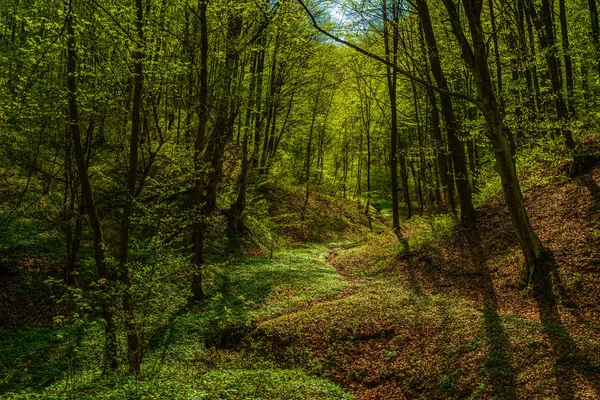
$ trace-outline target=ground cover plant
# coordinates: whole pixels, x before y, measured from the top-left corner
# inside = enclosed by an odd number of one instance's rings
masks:
[[[600,246],[600,26],[596,1],[571,0],[326,0],[60,0],[3,0],[0,5],[0,399],[545,399],[600,398],[599,252]]]

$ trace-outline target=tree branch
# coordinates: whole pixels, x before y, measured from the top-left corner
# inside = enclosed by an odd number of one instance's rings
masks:
[[[329,32],[321,27],[312,13],[302,0],[297,0],[304,10],[311,21],[314,28],[321,33],[336,42],[344,45],[368,57],[394,69],[395,73],[403,76],[425,87],[430,88],[441,94],[445,94],[468,101],[476,106],[481,110],[483,110],[483,105],[481,101],[477,99],[462,93],[445,90],[431,84],[411,73],[398,67],[398,65],[389,61],[382,57],[368,51],[352,43],[338,37]]]

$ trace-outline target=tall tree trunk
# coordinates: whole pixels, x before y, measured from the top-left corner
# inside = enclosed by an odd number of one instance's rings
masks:
[[[143,64],[144,54],[142,48],[136,48],[133,53],[134,65],[134,80],[133,101],[129,161],[129,169],[127,177],[127,194],[121,219],[118,272],[119,279],[123,286],[123,302],[124,318],[127,340],[127,350],[129,369],[130,373],[139,374],[141,366],[141,353],[140,344],[135,316],[135,308],[131,292],[131,279],[129,265],[129,249],[131,233],[131,218],[133,214],[136,191],[139,150],[139,140],[141,128],[141,109],[143,85]],[[143,0],[136,0],[136,22],[138,46],[143,46],[145,41],[143,30]]]
[[[265,174],[268,161],[269,149],[269,144],[272,139],[271,135],[273,132],[272,125],[275,125],[277,110],[277,101],[276,97],[279,91],[280,84],[277,72],[279,45],[279,36],[278,34],[274,47],[271,62],[269,92],[267,103],[267,113],[265,125],[262,151],[260,163],[261,167],[261,174]]]
[[[200,29],[200,63],[198,104],[199,108],[198,113],[199,120],[194,149],[194,171],[195,175],[194,194],[194,200],[195,212],[200,214],[205,200],[204,195],[204,182],[203,180],[204,170],[203,154],[205,146],[208,114],[208,32],[206,11],[207,11],[207,0],[198,0],[198,14]],[[204,221],[199,220],[195,220],[192,226],[193,263],[194,267],[194,274],[192,280],[192,300],[196,301],[200,300],[204,297],[204,293],[202,285],[202,269],[204,261]]]
[[[494,45],[494,51],[496,70],[496,74],[497,88],[499,101],[502,107],[504,102],[503,97],[503,86],[502,71],[499,48],[498,35],[494,6],[493,0],[488,0],[488,5],[490,14],[490,18],[492,31],[492,37]]]
[[[388,92],[390,103],[391,124],[390,141],[390,162],[392,202],[392,228],[399,241],[403,244],[405,250],[408,250],[408,243],[402,235],[400,228],[398,190],[399,192],[398,179],[398,143],[397,98],[397,69],[395,66],[397,63],[398,39],[399,40],[397,21],[398,7],[396,0],[392,1],[391,20],[389,18],[386,1],[382,1],[382,7],[384,23],[384,41],[386,61],[391,62],[393,67],[386,63],[386,72]]]
[[[526,0],[528,11],[537,29],[540,43],[545,52],[549,71],[557,116],[560,126],[559,130],[564,137],[567,148],[573,152],[575,149],[575,143],[573,139],[572,133],[567,126],[569,115],[562,88],[562,80],[559,61],[557,56],[556,41],[552,16],[552,9],[548,0],[542,0],[541,3],[540,13],[536,12],[533,0]]]
[[[536,54],[536,49],[533,31],[533,26],[531,17],[529,12],[525,12],[525,17],[527,24],[527,34],[529,41],[530,46],[529,46],[531,55],[530,55],[528,64],[531,65],[532,76],[533,78],[533,83],[535,91],[535,100],[538,112],[542,111],[542,106],[541,93],[539,79],[536,62],[537,57]],[[527,4],[528,0],[523,0],[525,9],[527,9]],[[535,112],[533,116],[537,115]]]
[[[257,55],[256,82],[256,90],[254,104],[254,145],[251,160],[251,164],[253,168],[258,168],[260,160],[259,156],[261,140],[261,129],[263,121],[262,100],[263,81],[265,62],[265,47],[266,37],[265,39],[266,32],[262,31],[256,44],[260,47],[260,49]]]
[[[236,201],[231,207],[230,226],[231,230],[239,233],[243,231],[244,227],[242,216],[242,214],[246,206],[246,197],[250,165],[250,161],[248,155],[249,135],[247,131],[243,136],[242,151],[242,159],[240,176],[239,181],[238,195]]]
[[[367,191],[366,198],[367,196],[364,212],[367,217],[370,229],[372,230],[372,222],[370,213],[371,195],[371,146],[371,128],[372,122],[371,101],[367,95],[363,91],[360,82],[365,78],[357,77],[357,87],[360,103],[360,112],[362,124],[364,131],[366,143],[366,159]],[[365,87],[367,84],[365,80]]]
[[[573,75],[573,70],[571,58],[566,11],[565,0],[559,0],[559,11],[561,30],[561,34],[563,51],[563,55],[565,66],[565,70],[567,94],[567,98],[569,114],[568,119],[574,118],[575,116],[574,80]]]
[[[93,233],[94,255],[96,266],[98,270],[99,285],[101,290],[103,317],[105,322],[105,359],[109,367],[114,370],[118,369],[116,330],[111,298],[112,293],[105,252],[105,242],[89,176],[84,152],[81,142],[81,135],[78,111],[77,92],[77,58],[75,36],[72,18],[72,10],[69,8],[66,20],[68,57],[67,64],[67,78],[69,121],[69,127],[74,147],[74,152],[78,173],[82,188],[82,196],[86,206],[89,222]]]
[[[476,0],[462,0],[468,22],[472,40],[472,46],[464,34],[457,10],[453,0],[442,0],[448,12],[453,32],[461,48],[461,55],[467,67],[471,70],[479,95],[479,106],[485,118],[487,125],[487,134],[493,146],[497,169],[502,183],[505,201],[509,210],[510,217],[526,261],[526,266],[521,277],[524,283],[528,283],[537,273],[537,267],[544,255],[545,251],[539,239],[532,228],[524,203],[509,140],[508,128],[504,123],[499,103],[496,97],[488,66],[485,39],[481,21],[482,3]]]
[[[597,7],[596,0],[588,0],[588,4],[590,15],[591,27],[592,41],[594,45],[595,53],[593,58],[595,62],[598,73],[600,77],[600,61],[598,60],[600,56],[600,27]]]
[[[464,147],[458,136],[458,128],[451,97],[446,93],[441,93],[440,97],[442,112],[446,126],[449,145],[453,162],[455,177],[461,212],[461,222],[464,224],[472,223],[475,219],[475,212],[472,200],[472,196]],[[449,88],[441,66],[437,45],[432,25],[428,6],[426,0],[417,0],[426,42],[427,43],[430,66],[435,79],[439,87],[447,92]]]
[[[454,183],[451,179],[448,170],[448,161],[440,127],[440,118],[436,95],[433,89],[427,87],[427,95],[428,95],[431,107],[432,140],[433,140],[440,182],[443,191],[446,204],[450,207],[451,211],[455,213],[456,208],[454,196]]]
[[[232,94],[232,87],[237,80],[237,76],[239,53],[236,47],[242,27],[242,20],[239,14],[230,13],[228,16],[225,61],[224,69],[220,75],[221,79],[217,85],[222,91],[216,106],[216,115],[212,133],[206,143],[201,162],[202,170],[198,178],[200,181],[201,205],[198,211],[200,215],[199,227],[196,232],[197,236],[194,241],[196,263],[196,268],[192,277],[191,300],[196,301],[204,299],[202,267],[203,257],[204,236],[208,221],[215,212],[217,205],[217,190],[221,179],[223,164],[223,157],[226,145],[233,138],[235,121],[237,116],[237,97]],[[205,7],[207,0],[201,0],[201,4]],[[206,21],[202,14],[200,19]]]
[[[257,80],[257,73],[259,54],[255,53],[252,57],[250,76],[250,81],[244,127],[244,132],[242,150],[242,162],[239,180],[237,199],[231,206],[229,221],[230,229],[236,232],[241,232],[243,228],[242,217],[246,204],[246,194],[251,161],[248,156],[249,146],[249,139],[252,132],[252,122],[255,117],[254,112],[255,96],[255,92]]]
[[[290,127],[290,115],[295,103],[294,104],[295,91],[293,91],[291,95],[288,103],[286,115],[282,124],[281,128],[279,129],[279,133],[276,139],[273,134],[274,139],[270,149],[270,154],[269,158],[270,162],[268,168],[270,168],[273,161],[277,153],[278,148],[280,143],[283,136]]]
[[[316,95],[312,112],[311,124],[309,130],[309,134],[307,146],[306,161],[305,185],[306,185],[305,192],[305,198],[303,206],[302,215],[303,219],[306,212],[306,210],[309,197],[310,179],[310,170],[312,159],[312,139],[315,128],[315,126],[318,110],[319,102],[322,90],[323,83],[325,75],[325,71],[323,71],[319,80]]]
[[[518,43],[515,47],[516,52],[514,69],[517,75],[519,75],[519,62],[524,66],[523,73],[527,87],[527,90],[520,90],[523,101],[523,104],[529,111],[532,116],[537,112],[537,100],[534,94],[534,90],[532,74],[532,69],[529,60],[530,56],[527,43],[527,38],[525,24],[525,13],[524,0],[517,0],[516,11],[516,15],[518,38]],[[534,49],[530,50],[533,54]]]

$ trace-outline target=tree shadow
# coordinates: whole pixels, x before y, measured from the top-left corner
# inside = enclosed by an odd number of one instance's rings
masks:
[[[574,378],[577,373],[584,377],[590,384],[595,392],[596,396],[600,397],[600,366],[593,363],[578,347],[576,343],[570,335],[562,321],[558,308],[552,276],[552,272],[556,270],[557,264],[550,252],[544,262],[540,263],[538,276],[533,283],[534,296],[538,306],[543,333],[547,336],[555,358],[554,373],[560,399],[576,399]]]
[[[491,273],[486,264],[486,255],[481,245],[482,241],[476,228],[460,233],[468,235],[465,248],[468,254],[469,271],[462,271],[456,277],[464,278],[468,276],[470,280],[476,281],[479,292],[482,296],[482,301],[485,333],[489,347],[489,354],[485,366],[489,381],[493,388],[494,397],[505,399],[517,399],[515,376],[510,349],[510,340],[504,328],[499,311],[499,301],[494,289]],[[409,285],[411,292],[418,296],[423,295],[422,287],[416,273],[418,266],[411,257],[409,257],[406,270]],[[440,293],[448,285],[440,279],[442,275],[437,271],[431,271],[426,278],[428,283],[438,287]],[[471,291],[471,287],[465,290]]]
[[[317,291],[323,290],[323,284],[332,276],[337,276],[336,272],[327,268],[312,268],[305,263],[309,262],[321,265],[319,260],[313,259],[312,253],[297,251],[291,255],[282,255],[272,259],[257,257],[233,261],[214,273],[206,283],[206,298],[200,302],[184,305],[172,314],[166,322],[154,330],[149,338],[149,344],[146,349],[156,364],[156,374],[171,358],[184,357],[189,358],[190,354],[186,347],[199,349],[200,357],[203,350],[240,349],[256,326],[256,311],[269,306],[269,300],[278,290],[289,291],[291,296],[300,298],[309,291],[304,289],[312,287]],[[279,310],[271,304],[270,312],[274,315],[285,308]],[[307,302],[298,300],[296,307],[309,306]],[[293,263],[298,258],[298,265]]]
[[[18,392],[23,390],[34,391],[42,390],[62,378],[67,385],[71,376],[85,368],[85,360],[80,356],[85,352],[76,353],[82,346],[85,332],[81,325],[70,325],[63,328],[52,326],[37,327],[32,329],[0,330],[0,399],[3,393]],[[97,348],[88,347],[85,353],[93,353]]]
[[[592,173],[586,173],[576,178],[576,182],[580,185],[588,189],[593,203],[591,212],[596,212],[600,210],[600,187],[598,183],[594,179]]]
[[[499,310],[498,298],[494,289],[492,277],[486,262],[486,258],[481,247],[481,240],[477,228],[469,232],[469,238],[467,245],[470,260],[480,285],[482,296],[484,322],[487,339],[490,349],[486,365],[490,382],[493,386],[494,396],[505,399],[517,399],[514,369],[512,365],[512,358],[510,354],[510,339],[504,328]]]

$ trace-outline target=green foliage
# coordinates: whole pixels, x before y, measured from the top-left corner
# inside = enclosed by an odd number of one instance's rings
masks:
[[[199,398],[204,399],[222,398],[235,399],[251,399],[255,400],[264,399],[304,399],[308,398],[315,399],[349,399],[354,398],[322,378],[311,377],[299,370],[269,370],[247,371],[239,371],[217,371],[207,374],[204,378],[202,383],[208,388],[200,394]]]
[[[0,342],[1,368],[0,394],[7,398],[118,398],[213,398],[217,397],[266,399],[271,398],[291,399],[308,397],[318,399],[343,399],[351,398],[336,386],[321,378],[312,377],[301,371],[280,369],[265,361],[251,347],[237,355],[231,351],[248,337],[258,321],[305,308],[316,302],[334,298],[348,285],[324,260],[328,252],[318,246],[275,253],[274,258],[256,257],[214,265],[207,273],[208,298],[200,305],[187,306],[187,286],[180,278],[180,260],[172,259],[137,266],[135,279],[141,286],[133,285],[139,304],[139,321],[148,344],[145,351],[143,375],[139,381],[116,375],[106,375],[101,367],[103,339],[101,323],[57,321],[65,326],[5,331]]]
[[[21,399],[26,400],[49,399],[56,400],[71,399],[74,394],[79,399],[183,399],[212,399],[223,398],[235,400],[254,400],[273,399],[298,400],[308,398],[318,400],[348,400],[353,398],[341,389],[324,379],[310,376],[299,370],[216,370],[208,373],[196,380],[187,379],[183,376],[146,380],[105,378],[80,387],[74,392],[66,392],[57,388],[48,390],[42,394],[30,393],[15,394],[8,393],[4,398],[11,400]]]
[[[520,178],[521,190],[526,191],[532,188],[545,186],[552,181],[565,176],[568,163],[572,161],[572,157],[566,149],[561,139],[542,138],[536,141],[520,152],[515,157],[517,172]],[[486,168],[482,168],[480,173],[478,189],[478,193],[474,197],[475,204],[480,205],[484,204],[501,196],[502,190],[501,181],[495,170],[495,165],[490,159],[486,164]]]
[[[330,330],[325,339],[335,343],[338,334],[351,343],[366,334],[385,341],[387,329],[368,331],[371,312],[415,329],[449,327],[442,318],[460,318],[479,323],[483,316],[445,296],[422,296],[391,278],[405,258],[389,228],[395,196],[403,197],[398,210],[410,247],[417,250],[459,231],[443,195],[440,171],[447,167],[455,179],[456,159],[442,165],[437,157],[448,152],[448,114],[436,121],[433,110],[440,108],[439,93],[428,94],[431,67],[421,29],[423,23],[413,2],[404,3],[396,21],[385,13],[397,11],[398,1],[306,1],[320,25],[362,48],[363,55],[316,34],[298,1],[169,0],[66,2],[54,0],[5,0],[0,7],[0,283],[8,288],[0,294],[0,323],[14,320],[14,325],[0,328],[0,395],[11,398],[348,398],[339,388],[306,372],[324,373],[328,359],[304,348],[295,349],[304,373],[263,355],[254,331],[270,324],[284,330],[318,323]],[[571,161],[584,160],[586,169],[598,161],[598,50],[588,3],[566,0],[569,26],[549,36],[570,35],[549,48],[544,47],[531,16],[509,2],[490,2],[484,9],[481,28],[487,44],[493,91],[500,104],[502,121],[516,139],[516,164],[522,189],[527,191],[561,179]],[[481,112],[477,81],[461,58],[461,49],[452,37],[444,2],[428,0],[444,76],[454,96],[451,101],[477,207],[497,200],[502,190],[487,137],[493,131]],[[143,367],[139,379],[103,369],[104,332],[101,318],[104,299],[116,315],[119,361],[123,364],[128,344],[124,329],[123,293],[132,293],[132,314],[142,347]],[[386,377],[418,388],[420,376],[435,376],[436,395],[461,397],[465,384],[462,368],[431,372],[424,351],[409,359],[419,367]],[[341,247],[365,244],[331,259],[349,278],[373,280],[345,299],[338,296],[356,289],[324,262],[329,251],[306,243],[333,243]],[[441,363],[460,351],[475,352],[480,346],[480,331],[466,339],[459,330]],[[392,193],[390,141],[398,139],[400,193]],[[205,298],[190,305],[190,280],[202,272]],[[393,70],[380,59],[392,60],[421,78],[391,80]],[[559,57],[561,88],[551,87],[549,55]],[[574,152],[566,151],[562,133],[568,127],[578,143]],[[105,256],[110,280],[98,282],[101,253]],[[396,96],[398,131],[392,131],[390,100]],[[369,376],[369,367],[362,364],[350,373],[359,380]],[[557,118],[560,96],[565,97],[569,117]],[[574,89],[568,87],[567,57],[574,66]],[[585,280],[576,273],[565,274],[567,284],[578,285]],[[391,363],[403,353],[391,347],[384,357]],[[139,146],[137,165],[129,165],[132,146]],[[491,371],[502,364],[495,354],[485,366]],[[141,125],[139,143],[132,143],[132,127]],[[84,175],[90,178],[91,193],[83,193]],[[433,135],[433,123],[440,123],[441,140]],[[400,47],[389,55],[390,36]],[[134,95],[134,82],[141,82],[141,96]],[[82,143],[75,143],[75,126],[81,131]],[[94,247],[102,230],[102,252]],[[127,210],[128,199],[134,201],[131,219]],[[242,224],[232,224],[240,211]],[[91,218],[95,207],[100,221]]]
[[[0,205],[0,263],[5,263],[14,262],[19,259],[25,257],[33,258],[46,257],[50,254],[54,253],[59,246],[61,239],[58,232],[43,225],[37,220],[22,217],[15,213],[14,209],[6,205]]]

